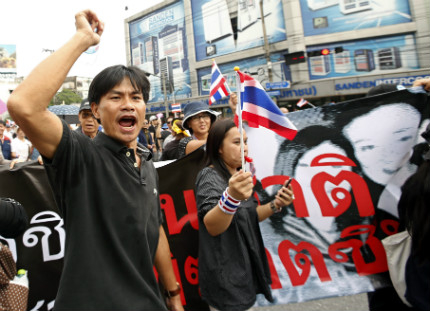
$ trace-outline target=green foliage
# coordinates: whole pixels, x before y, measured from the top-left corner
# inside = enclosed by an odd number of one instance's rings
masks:
[[[82,98],[72,90],[68,89],[63,89],[61,92],[57,93],[53,99],[51,100],[50,105],[58,105],[63,103],[67,105],[74,103],[80,103],[82,100]]]

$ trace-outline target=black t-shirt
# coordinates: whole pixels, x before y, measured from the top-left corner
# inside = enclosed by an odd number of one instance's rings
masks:
[[[160,227],[162,220],[158,190],[158,177],[147,149],[143,148],[138,151],[141,161],[140,169],[136,168],[133,150],[128,148],[101,132],[92,140],[85,136],[68,129],[67,124],[63,121],[63,136],[53,159],[44,159],[45,167],[59,207],[63,217],[66,234],[64,265],[54,310],[166,310],[153,270],[154,258],[158,244]]]

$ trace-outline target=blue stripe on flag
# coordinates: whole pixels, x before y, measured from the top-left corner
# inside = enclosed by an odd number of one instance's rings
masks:
[[[217,80],[220,75],[220,71],[219,70],[215,70],[212,74],[211,81],[211,83],[213,83]]]

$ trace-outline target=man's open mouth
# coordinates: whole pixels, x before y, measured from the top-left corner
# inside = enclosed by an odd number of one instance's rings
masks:
[[[135,117],[131,116],[124,116],[126,117],[122,117],[119,121],[120,126],[124,128],[129,128],[129,129],[133,128],[136,123],[136,121]]]

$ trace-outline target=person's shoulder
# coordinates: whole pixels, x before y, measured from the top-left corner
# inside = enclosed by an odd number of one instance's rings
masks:
[[[198,178],[201,179],[206,179],[215,180],[222,177],[219,174],[213,167],[207,166],[208,167],[204,167],[198,174]]]
[[[200,171],[203,172],[206,174],[212,174],[216,173],[216,172],[215,168],[214,168],[210,166],[207,166],[205,167]]]
[[[193,137],[189,136],[187,137],[183,137],[185,138],[180,139],[180,143],[182,144],[186,144],[193,140]]]
[[[215,189],[225,187],[225,179],[212,167],[207,167],[203,168],[198,174],[196,180],[196,186],[199,186],[200,189],[205,188],[210,187],[208,188]]]

